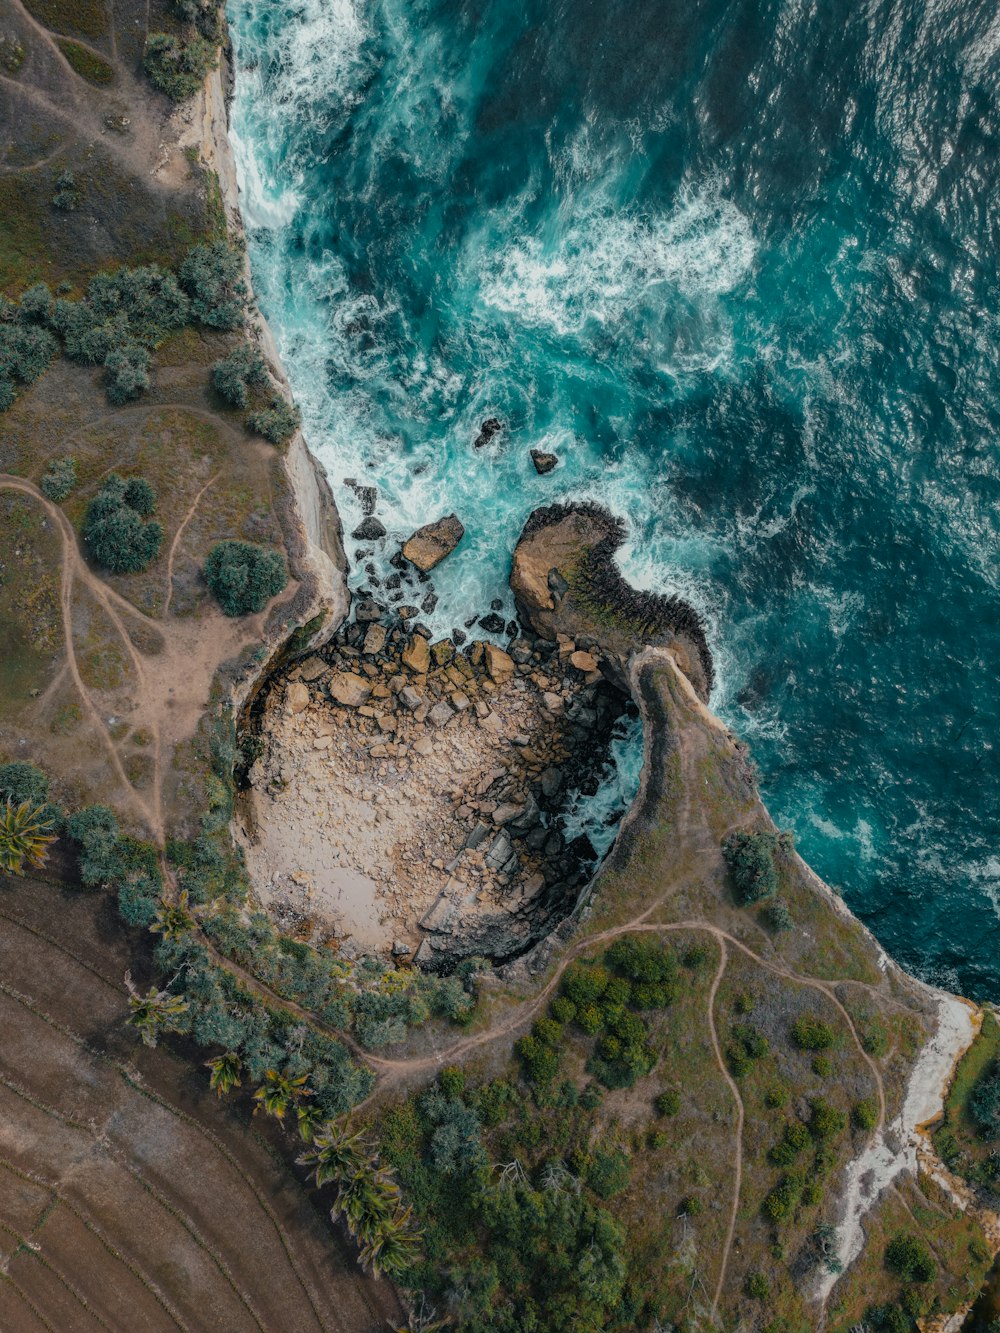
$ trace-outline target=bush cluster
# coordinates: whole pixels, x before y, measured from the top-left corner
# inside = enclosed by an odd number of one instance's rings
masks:
[[[727,1063],[734,1077],[740,1078],[746,1076],[752,1069],[755,1063],[766,1056],[769,1050],[769,1044],[765,1035],[751,1023],[734,1024],[726,1048]]]
[[[790,1166],[811,1141],[809,1129],[799,1120],[787,1122],[782,1139],[772,1147],[768,1155],[771,1162],[778,1166]]]
[[[779,885],[775,858],[779,847],[779,836],[768,830],[751,831],[739,830],[727,836],[722,845],[723,854],[732,875],[739,900],[746,905],[774,895]]]
[[[51,299],[47,287],[40,283],[23,294],[19,305],[0,298],[0,411],[7,410],[16,399],[17,387],[32,384],[44,373],[58,349],[56,339],[42,324],[48,309],[46,301]]]
[[[244,407],[248,400],[248,391],[252,388],[264,388],[269,382],[266,364],[258,349],[248,342],[241,342],[228,356],[214,365],[212,375],[213,387],[231,406]]]
[[[187,254],[178,271],[180,285],[189,297],[194,318],[211,328],[222,330],[233,330],[241,327],[244,321],[248,292],[244,278],[244,262],[242,253],[224,240],[196,244]]]
[[[293,436],[300,423],[300,414],[297,408],[283,398],[275,396],[269,408],[248,414],[245,423],[248,429],[275,445],[283,444]]]
[[[885,1253],[885,1265],[891,1272],[905,1282],[930,1282],[936,1277],[936,1265],[924,1240],[907,1233],[899,1233],[890,1240]]]
[[[283,590],[288,581],[284,560],[280,553],[255,544],[234,540],[218,542],[210,551],[204,566],[204,577],[226,616],[234,617],[260,612],[271,598]]]
[[[828,1049],[835,1044],[836,1034],[830,1025],[811,1014],[806,1014],[797,1019],[792,1026],[791,1033],[793,1042],[798,1049],[805,1051],[819,1051]]]
[[[978,1081],[969,1100],[969,1111],[983,1137],[989,1139],[1000,1137],[1000,1065],[992,1064]]]
[[[155,506],[155,495],[147,480],[140,478],[124,479],[112,472],[87,508],[83,526],[83,538],[90,554],[97,564],[114,573],[134,573],[143,571],[158,555],[163,537],[162,525],[148,518]]]
[[[59,504],[70,496],[77,484],[77,474],[75,460],[69,456],[51,460],[40,481],[40,488],[45,497]]]
[[[218,46],[214,40],[207,40],[199,32],[183,37],[157,31],[147,37],[143,59],[143,66],[153,85],[174,101],[180,102],[193,96],[199,91],[209,70],[216,66],[218,59]]]

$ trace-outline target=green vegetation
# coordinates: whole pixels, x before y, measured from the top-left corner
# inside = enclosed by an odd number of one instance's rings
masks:
[[[768,1055],[769,1045],[766,1037],[752,1024],[737,1024],[732,1028],[731,1039],[726,1048],[726,1057],[730,1070],[736,1078],[742,1078],[750,1072],[756,1062]]]
[[[248,390],[252,388],[262,388],[267,385],[269,379],[266,364],[258,349],[248,342],[242,342],[225,358],[214,365],[212,375],[213,387],[231,406],[244,407],[248,400]]]
[[[886,1267],[900,1279],[907,1282],[928,1282],[933,1280],[936,1275],[936,1265],[925,1242],[911,1234],[898,1233],[890,1242],[886,1249],[885,1256]]]
[[[878,1122],[878,1104],[875,1098],[866,1098],[856,1103],[852,1109],[851,1117],[853,1125],[857,1128],[867,1132],[875,1128]]]
[[[242,253],[223,240],[195,245],[181,264],[178,275],[181,286],[190,298],[192,313],[197,320],[209,327],[221,330],[233,330],[241,327],[244,321],[248,293],[243,274],[244,260]]]
[[[297,408],[283,398],[275,396],[269,408],[250,413],[247,417],[245,423],[248,429],[276,445],[284,443],[293,436],[300,423],[300,414]]]
[[[790,930],[794,923],[791,912],[783,902],[777,901],[772,903],[764,910],[763,917],[768,927],[776,933],[782,933]]]
[[[32,287],[18,305],[0,297],[0,411],[7,410],[14,402],[18,385],[28,385],[34,382],[45,372],[58,349],[56,338],[36,321],[40,289]]]
[[[739,830],[727,836],[722,845],[723,854],[732,875],[739,900],[744,904],[749,904],[771,896],[777,891],[778,877],[775,859],[780,843],[777,835],[768,830],[749,831]]]
[[[114,72],[113,67],[89,48],[75,41],[65,38],[57,39],[57,44],[70,65],[76,73],[90,83],[100,87],[108,86],[113,80]]]
[[[40,489],[46,497],[56,503],[60,503],[68,498],[77,486],[77,472],[75,460],[69,456],[51,460],[40,481]]]
[[[216,66],[218,59],[218,46],[197,33],[183,38],[170,34],[160,32],[148,34],[143,60],[143,66],[153,85],[174,101],[183,101],[195,95],[201,87],[208,72]]]
[[[110,351],[105,358],[105,383],[108,400],[113,404],[120,405],[139,397],[149,386],[149,376],[150,356],[148,351],[138,343],[127,343],[121,348]]]
[[[83,537],[89,553],[96,563],[114,573],[135,573],[144,570],[158,555],[163,536],[162,525],[147,518],[155,502],[152,489],[143,478],[134,478],[126,481],[112,472],[87,508],[83,526]]]
[[[0,36],[0,68],[7,74],[16,75],[23,64],[27,53],[22,43],[10,34]]]
[[[49,845],[56,840],[51,821],[46,817],[46,806],[24,801],[16,806],[8,799],[0,808],[0,871],[6,874],[22,875],[25,864],[32,868],[40,868],[47,858]]]
[[[204,568],[204,577],[225,614],[234,617],[260,612],[271,598],[277,595],[287,585],[287,574],[283,557],[280,553],[251,543],[230,540],[217,543],[209,552]]]
[[[76,176],[72,171],[64,170],[56,178],[56,190],[51,200],[52,206],[63,212],[72,212],[79,206],[80,198],[77,188]]]
[[[108,19],[105,5],[99,0],[27,0],[26,8],[40,23],[56,32],[69,32],[92,38],[104,37],[108,29]]]
[[[791,1033],[793,1042],[798,1049],[805,1051],[818,1051],[828,1049],[834,1045],[836,1038],[834,1030],[826,1023],[810,1014],[799,1017],[792,1026]]]
[[[994,1140],[1000,1137],[1000,1065],[992,1064],[976,1084],[969,1100],[969,1111],[982,1136],[987,1139]]]

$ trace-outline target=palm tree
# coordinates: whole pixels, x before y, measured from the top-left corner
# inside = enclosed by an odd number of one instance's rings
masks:
[[[411,1209],[395,1212],[391,1219],[381,1222],[370,1237],[360,1246],[359,1259],[363,1268],[372,1272],[376,1278],[383,1273],[394,1275],[411,1266],[417,1257],[419,1246],[418,1238],[409,1228]]]
[[[323,1114],[319,1107],[310,1103],[306,1103],[296,1106],[297,1127],[301,1138],[304,1142],[309,1143],[313,1141],[317,1128],[323,1121]]]
[[[25,862],[32,868],[40,868],[48,857],[47,847],[57,839],[52,830],[52,822],[44,813],[44,805],[34,805],[26,801],[15,807],[8,799],[0,808],[0,871],[15,875],[22,875]]]
[[[306,1087],[307,1074],[294,1078],[286,1074],[270,1069],[265,1072],[265,1083],[254,1092],[254,1099],[269,1113],[282,1120],[290,1105],[301,1097],[312,1095],[311,1090]]]
[[[321,1186],[331,1182],[338,1182],[351,1173],[372,1162],[371,1150],[359,1133],[350,1134],[332,1121],[327,1121],[322,1129],[314,1132],[312,1148],[297,1159],[299,1164],[312,1167],[316,1185]]]
[[[342,1214],[351,1233],[363,1243],[375,1235],[380,1224],[390,1219],[398,1206],[399,1188],[386,1170],[374,1168],[366,1163],[338,1183],[337,1191],[330,1216],[335,1220]]]
[[[239,1075],[242,1067],[242,1063],[239,1056],[234,1052],[227,1052],[207,1062],[210,1072],[210,1086],[220,1098],[231,1091],[235,1087],[241,1086]]]
[[[181,890],[177,904],[162,902],[150,927],[150,932],[163,934],[164,939],[175,940],[191,933],[195,925],[194,918],[188,910],[188,891]]]
[[[127,1022],[138,1030],[144,1044],[152,1047],[156,1046],[159,1033],[180,1030],[184,1025],[184,1017],[190,1005],[187,1000],[166,990],[158,990],[152,985],[144,996],[134,985],[128,971],[124,977],[130,993],[129,998],[130,1013]]]

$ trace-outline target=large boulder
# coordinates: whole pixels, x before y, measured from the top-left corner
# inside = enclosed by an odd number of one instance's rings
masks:
[[[540,475],[544,475],[552,471],[558,464],[558,456],[552,453],[541,451],[537,449],[531,449],[530,455],[536,471]]]
[[[484,663],[488,674],[493,681],[498,684],[506,683],[515,674],[515,664],[508,654],[491,643],[485,643],[484,648]]]
[[[363,541],[371,541],[380,540],[388,534],[384,525],[375,517],[368,514],[355,529],[352,534],[353,539]]]
[[[327,683],[331,698],[337,703],[346,707],[359,707],[366,704],[371,694],[372,685],[367,679],[349,672],[335,672]]]
[[[403,664],[417,675],[426,674],[430,666],[430,650],[426,639],[422,635],[414,634],[404,648],[401,655]]]
[[[299,682],[294,682],[287,685],[285,693],[285,704],[287,712],[291,714],[296,714],[302,711],[308,706],[310,697],[307,687]]]
[[[464,527],[456,515],[452,514],[417,530],[402,547],[402,555],[420,570],[426,572],[432,569],[454,550],[464,535]]]

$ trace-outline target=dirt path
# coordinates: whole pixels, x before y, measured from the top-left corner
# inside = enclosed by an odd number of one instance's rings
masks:
[[[194,515],[201,500],[206,491],[219,479],[220,473],[216,473],[198,492],[176,531],[168,552],[166,579],[166,598],[163,610],[163,617],[167,615],[172,600],[173,584],[173,569],[176,552],[183,534]]]
[[[742,1181],[744,1106],[740,1092],[726,1064],[719,1039],[714,1016],[715,999],[728,962],[728,953],[725,941],[719,938],[720,957],[719,964],[708,996],[707,1013],[710,1036],[717,1064],[732,1094],[737,1109],[737,1119],[735,1135],[733,1200],[721,1257],[718,1278],[711,1309],[711,1317],[714,1322],[728,1267],[729,1257],[735,1232]]]

